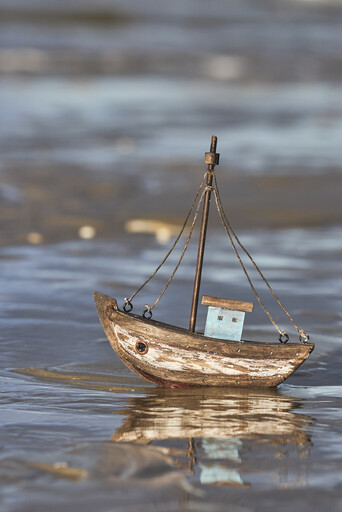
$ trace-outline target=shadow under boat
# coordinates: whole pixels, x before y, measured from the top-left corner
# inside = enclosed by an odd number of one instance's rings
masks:
[[[126,407],[117,412],[125,416],[123,424],[111,437],[114,442],[149,444],[162,449],[174,458],[177,465],[198,474],[200,482],[207,485],[248,485],[242,479],[239,470],[246,442],[257,443],[267,443],[277,460],[286,458],[286,451],[294,449],[300,459],[310,451],[311,443],[308,431],[313,419],[298,412],[302,401],[285,396],[275,389],[258,390],[213,388],[179,389],[165,391],[162,387],[152,390],[147,396],[130,398]]]

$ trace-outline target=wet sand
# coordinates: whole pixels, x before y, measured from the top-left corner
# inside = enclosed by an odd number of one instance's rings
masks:
[[[28,233],[38,232],[46,242],[76,238],[80,226],[91,224],[101,236],[113,236],[129,218],[162,218],[169,222],[181,222],[193,194],[194,184],[201,178],[203,153],[207,150],[211,134],[218,135],[221,164],[218,171],[225,203],[235,225],[243,228],[329,225],[341,223],[340,181],[341,175],[342,100],[339,86],[342,76],[340,21],[342,13],[338,3],[267,2],[261,7],[248,1],[242,8],[217,0],[210,10],[199,0],[184,5],[179,1],[168,7],[153,2],[142,9],[138,2],[68,4],[60,2],[58,8],[37,0],[26,2],[2,2],[0,25],[0,114],[3,121],[0,132],[1,245],[26,242]]]
[[[157,190],[169,190],[172,186],[172,194],[165,195],[148,190],[134,177],[129,179],[119,175],[116,180],[106,174],[97,173],[95,181],[93,173],[77,168],[53,167],[35,168],[12,168],[8,175],[3,176],[6,190],[21,197],[21,201],[5,199],[0,207],[1,245],[26,244],[30,233],[39,233],[45,243],[74,239],[82,226],[93,226],[99,237],[113,238],[120,237],[124,230],[125,223],[133,219],[154,220],[181,227],[190,205],[196,189],[193,185],[200,182],[204,167],[200,164],[195,167],[183,166],[181,177],[177,176],[176,183],[170,183],[169,175],[180,175],[179,167],[169,166],[162,176],[159,172]],[[227,214],[236,228],[248,229],[327,226],[340,224],[342,220],[342,204],[341,199],[342,175],[336,174],[321,176],[249,176],[239,177],[237,173],[221,166],[217,171],[221,194]],[[160,169],[154,168],[142,170],[143,178],[152,182]],[[219,229],[220,221],[215,212],[211,217],[212,226]]]
[[[0,488],[3,512],[116,510],[131,512],[300,510],[313,512],[342,510],[341,389],[342,334],[341,307],[342,208],[341,204],[342,120],[341,6],[339,2],[251,2],[178,0],[168,3],[128,0],[51,3],[41,0],[3,0],[0,7],[0,167],[1,355]],[[118,360],[101,329],[92,299],[94,289],[116,297],[120,305],[159,264],[183,220],[204,171],[202,160],[212,134],[218,135],[221,162],[216,172],[224,205],[234,227],[298,323],[306,329],[317,346],[307,362],[277,390],[163,390],[136,377]],[[255,301],[213,211],[210,220],[202,288],[203,294]],[[188,323],[197,244],[191,244],[175,281],[155,310],[154,318],[185,327]],[[259,307],[246,318],[244,338],[277,342],[277,334]],[[175,264],[173,258],[134,303],[136,313],[158,296]],[[286,320],[260,285],[261,293],[281,327],[288,328]],[[197,329],[203,329],[206,309],[201,306]],[[292,342],[298,334],[289,329]]]

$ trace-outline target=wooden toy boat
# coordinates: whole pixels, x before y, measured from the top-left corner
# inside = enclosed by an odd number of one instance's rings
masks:
[[[146,379],[159,385],[175,387],[215,386],[248,387],[275,387],[286,379],[307,359],[314,347],[305,331],[299,328],[278,298],[255,262],[238,238],[224,213],[218,190],[214,168],[219,163],[219,156],[216,152],[217,137],[212,137],[211,151],[206,154],[205,161],[208,166],[182,229],[173,245],[163,261],[145,282],[125,303],[122,311],[118,307],[117,302],[114,298],[95,292],[94,297],[99,318],[112,347],[121,359],[132,371]],[[215,196],[216,206],[235,253],[259,303],[279,333],[280,345],[272,342],[240,341],[245,312],[253,310],[253,303],[204,296],[202,303],[209,306],[205,335],[195,332],[197,311],[210,200],[212,191]],[[181,262],[191,237],[202,201],[204,203],[189,330],[152,320],[152,311],[166,290]],[[131,313],[133,298],[154,276],[171,253],[183,232],[191,213],[196,206],[195,214],[185,246],[176,267],[161,293],[152,306],[147,305],[142,317]],[[239,253],[238,246],[243,250],[257,270],[281,308],[298,331],[300,343],[287,343],[289,338],[285,331],[280,329],[263,303],[254,286]]]

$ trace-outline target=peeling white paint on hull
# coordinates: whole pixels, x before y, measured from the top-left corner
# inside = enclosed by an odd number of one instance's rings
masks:
[[[285,361],[270,359],[259,360],[224,357],[195,350],[190,352],[179,348],[174,348],[162,342],[157,345],[153,343],[141,336],[137,337],[132,334],[118,325],[114,325],[113,330],[122,349],[134,359],[148,365],[152,368],[165,370],[175,372],[185,372],[190,370],[205,374],[223,374],[229,376],[236,376],[243,375],[247,373],[252,377],[268,377],[281,374],[285,375],[293,370],[296,361],[292,359]],[[143,342],[147,344],[149,348],[148,352],[143,355],[139,354],[135,349],[136,343]]]
[[[148,380],[161,385],[177,387],[206,386],[255,387],[275,387],[291,375],[307,358],[315,346],[311,343],[306,344],[294,343],[283,344],[260,342],[246,342],[224,341],[211,338],[160,322],[145,320],[135,315],[119,311],[115,299],[101,294],[95,294],[95,300],[102,325],[113,348],[124,363],[134,372]]]
[[[187,350],[177,347],[173,347],[163,342],[156,343],[142,336],[136,336],[129,331],[116,324],[113,328],[118,344],[127,355],[131,363],[135,366],[139,364],[149,368],[148,373],[154,374],[155,370],[164,370],[166,380],[178,379],[181,374],[190,374],[195,373],[203,376],[214,375],[229,378],[231,385],[236,385],[236,379],[247,375],[251,378],[255,379],[275,377],[282,381],[296,369],[296,359],[283,360],[279,359],[261,359],[230,357],[203,352],[199,350]],[[138,353],[135,348],[138,342],[144,342],[148,347],[148,352],[143,355]]]

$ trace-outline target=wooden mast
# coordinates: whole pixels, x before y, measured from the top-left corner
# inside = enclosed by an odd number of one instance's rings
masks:
[[[219,164],[219,154],[216,153],[217,141],[217,137],[212,135],[211,142],[210,152],[205,154],[205,158],[204,162],[208,165],[208,171],[206,185],[207,187],[204,200],[202,219],[199,243],[196,269],[193,293],[192,307],[191,312],[189,328],[190,332],[195,332],[199,294],[202,271],[204,253],[209,211],[211,195],[211,188],[213,180],[213,173],[215,166]]]

